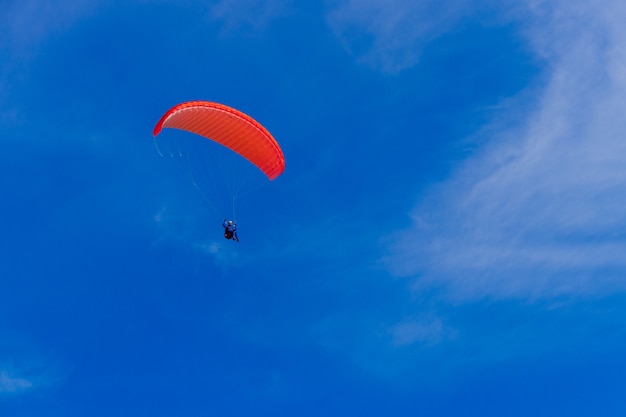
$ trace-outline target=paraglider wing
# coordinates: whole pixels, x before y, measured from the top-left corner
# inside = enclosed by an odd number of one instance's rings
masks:
[[[153,133],[155,137],[160,133],[163,127],[179,129],[195,133],[218,143],[230,149],[248,160],[263,172],[272,181],[284,171],[285,163],[282,151],[275,139],[261,124],[249,116],[233,108],[217,103],[202,101],[193,101],[176,105],[164,114],[155,127]]]

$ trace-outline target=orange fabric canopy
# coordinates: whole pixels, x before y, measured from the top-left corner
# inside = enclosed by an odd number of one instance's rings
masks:
[[[153,135],[157,136],[161,131],[163,127],[179,129],[195,133],[218,143],[230,149],[248,160],[262,171],[270,180],[274,180],[284,171],[285,163],[283,152],[273,136],[259,123],[249,116],[233,108],[217,103],[202,101],[193,101],[176,105],[163,115],[154,128]]]

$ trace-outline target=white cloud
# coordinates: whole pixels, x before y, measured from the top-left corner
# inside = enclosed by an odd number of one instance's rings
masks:
[[[33,385],[31,381],[23,378],[13,376],[6,371],[0,371],[0,394],[7,393],[18,393],[26,390],[32,388]]]
[[[401,347],[411,345],[418,343],[429,345],[433,345],[453,336],[453,332],[445,327],[441,319],[437,317],[425,316],[424,317],[412,318],[407,319],[397,324],[390,329],[391,339],[392,346]]]
[[[44,2],[36,0],[11,0],[3,3],[0,15],[0,58],[2,62],[0,69],[0,124],[14,125],[21,122],[19,112],[14,106],[8,107],[5,102],[12,85],[22,83],[28,76],[28,67],[32,59],[45,45],[48,38],[71,27],[74,23],[92,14],[102,6],[105,0],[71,0],[59,2]]]
[[[626,2],[607,0],[593,6],[583,0],[577,1],[528,1],[528,13],[522,22],[531,45],[546,62],[547,82],[537,94],[536,107],[529,113],[512,107],[513,114],[502,114],[502,120],[523,116],[522,128],[504,128],[498,119],[486,131],[488,146],[458,169],[454,176],[418,204],[413,213],[414,227],[399,233],[386,261],[396,275],[417,277],[416,286],[444,286],[457,297],[542,297],[597,294],[626,289],[626,91]]]
[[[77,21],[95,12],[103,2],[99,0],[75,0],[59,2],[43,2],[35,0],[13,0],[3,5],[2,12],[0,16],[0,26],[2,30],[0,34],[0,48],[8,48],[23,54],[31,52],[33,47],[37,46],[53,33],[67,28]]]
[[[240,265],[239,260],[239,252],[235,249],[232,248],[231,241],[218,242],[213,240],[209,240],[207,241],[200,241],[192,244],[194,250],[198,253],[205,255],[211,256],[217,265],[224,269],[228,269],[236,265]]]
[[[343,43],[360,61],[385,71],[393,73],[410,67],[417,63],[424,45],[447,31],[465,15],[469,9],[466,2],[459,0],[447,0],[443,1],[431,0],[414,1],[408,0],[337,0],[327,17],[328,23]]]
[[[220,0],[210,7],[210,15],[213,19],[218,20],[223,22],[226,30],[238,30],[239,33],[243,28],[253,32],[257,32],[264,29],[273,21],[283,16],[288,13],[291,7],[292,0],[275,0],[271,1],[259,0]]]

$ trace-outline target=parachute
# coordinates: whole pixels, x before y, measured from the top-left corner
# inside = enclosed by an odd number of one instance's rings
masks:
[[[272,181],[284,171],[285,163],[283,152],[274,138],[261,124],[246,114],[227,106],[217,103],[202,101],[193,101],[176,105],[164,114],[155,127],[153,133],[155,137],[160,133],[163,127],[179,129],[195,133],[220,144],[230,149],[248,160],[258,168]]]
[[[174,162],[179,172],[189,179],[209,204],[221,216],[235,218],[235,199],[252,191],[243,186],[251,187],[249,183],[265,178],[265,182],[274,180],[283,173],[285,166],[284,155],[278,143],[265,127],[248,115],[226,105],[204,101],[191,101],[176,105],[167,111],[159,120],[153,130],[154,144],[160,155]],[[183,131],[179,134],[170,133],[167,135],[161,134],[163,127]],[[232,208],[232,214],[227,212]]]

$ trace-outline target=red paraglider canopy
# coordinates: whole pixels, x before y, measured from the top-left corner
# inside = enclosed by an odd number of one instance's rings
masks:
[[[284,156],[277,142],[263,126],[251,117],[233,108],[217,103],[202,101],[193,101],[176,105],[163,115],[154,128],[153,135],[157,136],[161,131],[163,127],[179,129],[195,133],[212,140],[230,149],[248,160],[262,171],[272,181],[284,171],[285,164]]]

